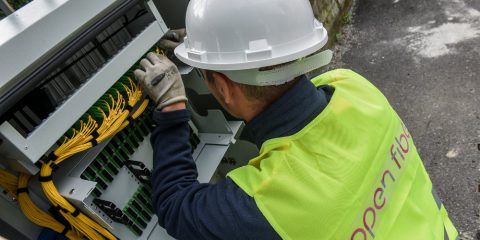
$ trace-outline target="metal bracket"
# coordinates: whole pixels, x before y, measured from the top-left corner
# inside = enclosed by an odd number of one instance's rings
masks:
[[[125,225],[129,225],[133,224],[123,212],[118,208],[116,206],[114,203],[100,199],[94,199],[93,202],[95,204],[103,211],[114,221]]]
[[[139,181],[145,184],[149,184],[151,181],[151,173],[149,169],[147,168],[146,167],[144,163],[138,161],[128,160],[125,163],[125,165]]]

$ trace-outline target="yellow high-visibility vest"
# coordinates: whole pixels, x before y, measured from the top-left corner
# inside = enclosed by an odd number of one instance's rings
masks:
[[[329,85],[336,89],[326,108],[311,122],[295,135],[267,140],[262,146],[259,156],[251,160],[248,165],[232,171],[228,175],[238,186],[254,199],[259,209],[279,235],[284,239],[302,240],[306,239],[399,240],[433,240],[456,239],[458,234],[445,209],[432,189],[432,184],[413,143],[411,135],[382,93],[367,80],[350,70],[341,69],[328,72],[311,80],[316,86]]]

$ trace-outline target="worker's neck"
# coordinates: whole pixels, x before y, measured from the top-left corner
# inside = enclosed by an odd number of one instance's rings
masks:
[[[309,123],[324,109],[328,102],[326,95],[323,89],[318,89],[304,76],[299,82],[274,102],[263,108],[256,108],[257,112],[253,118],[248,121],[242,133],[241,139],[249,141],[256,144],[259,149],[263,143],[269,139],[292,135],[304,128]]]
[[[247,123],[249,122],[264,111],[267,107],[267,104],[263,104],[256,102],[247,102],[242,109],[242,119],[244,119]]]
[[[222,96],[221,100],[219,100],[224,108],[231,114],[236,117],[242,119],[247,123],[259,115],[268,107],[269,103],[261,102],[263,101],[253,99],[247,96],[238,85],[232,83],[230,92],[229,90],[230,95],[227,97],[220,95],[222,94],[216,94]]]

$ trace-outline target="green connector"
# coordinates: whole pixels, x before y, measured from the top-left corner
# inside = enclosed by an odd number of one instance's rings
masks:
[[[153,209],[152,204],[150,199],[150,195],[149,197],[144,196],[143,193],[139,193],[141,194],[137,194],[136,197],[139,203],[143,205],[145,208],[148,214],[153,214]]]
[[[149,211],[149,207],[150,203],[146,202],[145,203],[142,199],[144,198],[141,196],[140,188],[139,187],[131,199],[129,203],[132,205],[136,205],[138,210],[145,210],[146,216],[153,214]]]
[[[96,188],[97,187],[103,190],[106,190],[108,186],[105,182],[105,180],[100,176],[102,175],[97,175],[95,179],[93,181],[97,182]]]
[[[86,180],[90,180],[93,178],[90,176],[85,172],[83,172],[80,177],[82,179]]]
[[[97,162],[103,166],[107,164],[107,160],[104,158],[103,158],[99,155],[95,158],[94,162],[95,161]]]
[[[136,128],[132,128],[132,130],[133,131],[129,132],[129,139],[131,139],[132,143],[133,143],[135,148],[138,148],[140,144],[143,140],[143,138],[138,136],[136,132]]]
[[[95,176],[98,175],[98,172],[101,171],[101,165],[99,165],[99,163],[94,160],[89,166],[89,167],[94,174],[92,174],[92,176],[95,175]]]
[[[112,174],[117,175],[120,168],[122,168],[122,164],[118,164],[114,161],[113,160],[109,153],[105,152],[107,151],[103,151],[99,154],[98,154],[97,158],[101,158],[105,166],[108,166],[109,169]]]
[[[113,161],[114,160],[109,159],[108,167],[112,172],[115,176],[116,175],[120,172],[119,171],[120,168],[115,165]]]
[[[118,155],[122,157],[120,158],[122,158],[124,162],[129,159],[129,155],[131,155],[123,148],[121,148],[117,150],[116,153]]]
[[[118,135],[115,135],[111,140],[109,143],[109,145],[113,145],[115,148],[119,148],[121,146],[122,142],[119,138]]]
[[[132,214],[130,208],[127,206],[122,212],[126,215],[133,224],[128,226],[128,227],[132,232],[138,236],[140,236],[143,232],[141,228],[139,226],[141,225],[137,222],[134,212],[132,216]]]
[[[153,121],[153,119],[149,116],[151,115],[145,117],[145,125],[146,123],[148,130],[149,128],[149,133],[151,129],[152,129]]]
[[[131,199],[128,205],[135,211],[138,213],[141,218],[147,222],[149,222],[151,218],[149,214],[144,210],[143,209],[135,200],[136,199]]]
[[[149,132],[149,127],[147,125],[145,120],[143,118],[138,124],[142,133],[143,136],[147,136],[148,135],[150,131]]]
[[[142,184],[141,188],[141,192],[146,198],[151,199],[152,194],[152,190],[149,184]]]
[[[151,194],[145,186],[144,183],[139,189],[139,190],[144,196],[148,196],[151,195]]]
[[[152,215],[153,215],[153,213],[150,209],[150,204],[142,202],[138,200],[135,200],[135,203],[138,204],[145,213],[146,216],[148,217]]]
[[[129,135],[125,140],[124,143],[123,148],[126,149],[130,156],[131,155],[132,155],[138,146],[138,144],[136,148],[135,145],[132,141]]]
[[[135,223],[139,228],[144,229],[147,225],[147,224],[141,217],[137,215],[131,207],[127,205],[127,206],[124,211],[125,214],[129,217],[131,221]]]
[[[114,179],[111,173],[105,168],[104,169],[101,173],[101,177],[107,181],[109,183],[111,183]]]
[[[140,228],[134,225],[132,226],[128,226],[129,229],[137,236],[141,236],[141,235],[143,232]]]
[[[112,170],[112,165],[108,164],[104,165],[104,167],[105,169],[103,170],[108,172],[111,177],[112,175],[112,177],[116,175],[116,170],[113,168]]]
[[[95,179],[96,172],[91,168],[89,167],[81,174],[84,175],[87,179],[88,180],[93,181],[91,180]]]
[[[143,142],[144,138],[145,138],[145,134],[144,136],[141,131],[140,126],[137,125],[139,124],[135,124],[135,128],[133,132],[136,137],[138,140],[138,142]]]
[[[118,174],[119,170],[121,167],[116,165],[113,160],[109,157],[107,157],[107,154],[103,152],[101,152],[97,157],[98,160],[102,165],[104,167],[113,175],[114,175]]]
[[[136,123],[130,125],[130,127],[126,129],[128,131],[126,131],[128,136],[127,137],[129,141],[132,145],[133,148],[138,148],[139,144],[140,143],[142,139],[137,138],[136,134],[135,133],[136,128],[134,126],[138,122],[134,122]]]
[[[109,179],[105,177],[105,174],[104,176],[103,171],[98,171],[96,177],[97,178],[93,181],[98,181],[99,178],[104,184],[100,184],[102,189],[104,190],[108,187],[107,183],[110,183]]]
[[[125,132],[126,131],[122,131],[118,133],[117,136],[122,144],[123,142],[124,144],[125,140],[129,137],[128,136]]]
[[[151,201],[148,201],[149,198],[146,196],[144,196],[142,192],[138,191],[137,190],[137,194],[134,196],[142,203],[147,204]]]
[[[105,149],[103,149],[98,155],[97,157],[99,157],[105,160],[106,159],[110,158],[110,153],[109,155]]]
[[[101,191],[97,188],[95,188],[92,192],[91,194],[96,198],[100,197],[101,195]]]
[[[103,115],[101,111],[97,108],[101,108],[105,113],[106,110],[99,105],[94,105],[94,107],[90,108],[87,113],[94,118],[97,122],[101,123],[103,120]]]
[[[103,171],[107,171],[111,176],[115,176],[118,172],[118,171],[115,165],[113,165],[111,160],[107,158],[103,159],[104,158],[98,158],[102,160],[98,161],[102,163]]]
[[[123,167],[124,163],[120,157],[116,155],[114,155],[109,158],[111,161],[111,162],[115,164],[119,169]]]
[[[145,187],[146,194],[147,196],[151,196],[152,194],[152,189],[150,184],[146,184],[142,185]]]

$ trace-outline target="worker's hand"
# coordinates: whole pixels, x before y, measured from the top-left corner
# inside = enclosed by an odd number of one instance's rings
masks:
[[[179,45],[183,42],[186,35],[186,30],[184,27],[183,29],[171,30],[168,31],[162,38],[158,44],[160,48],[169,51],[173,51]]]
[[[183,83],[177,68],[166,56],[151,52],[147,54],[147,58],[140,60],[141,69],[134,70],[134,74],[136,78],[153,101],[155,101],[159,109],[181,102],[186,102],[187,100]]]

